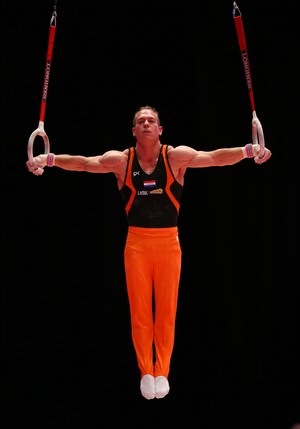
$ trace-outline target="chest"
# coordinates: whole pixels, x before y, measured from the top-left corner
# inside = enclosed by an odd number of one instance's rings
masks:
[[[166,178],[167,180],[165,164],[162,157],[158,157],[160,158],[152,163],[143,162],[139,162],[136,157],[133,162],[132,175],[132,180],[133,186],[137,189],[151,189],[159,187],[160,188],[164,188],[166,185]]]
[[[150,175],[155,171],[157,165],[157,161],[159,160],[155,159],[157,160],[149,161],[141,161],[143,160],[138,161],[138,163],[141,169],[145,174]]]

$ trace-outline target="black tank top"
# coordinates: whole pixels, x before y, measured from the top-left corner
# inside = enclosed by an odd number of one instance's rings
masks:
[[[160,152],[157,164],[154,171],[150,174],[146,174],[139,165],[134,147],[130,147],[124,186],[119,190],[124,201],[128,224],[132,226],[151,228],[158,228],[173,227],[177,225],[178,216],[180,207],[180,202],[183,190],[183,186],[177,182],[170,167],[167,155],[167,146],[163,145]]]

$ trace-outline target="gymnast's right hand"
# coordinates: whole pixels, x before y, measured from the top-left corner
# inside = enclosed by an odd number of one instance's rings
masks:
[[[46,166],[47,159],[47,155],[43,154],[42,154],[33,158],[31,163],[29,160],[26,163],[26,165],[29,171],[38,176],[42,175],[44,171],[44,167]]]

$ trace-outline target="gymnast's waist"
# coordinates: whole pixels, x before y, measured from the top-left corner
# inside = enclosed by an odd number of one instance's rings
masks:
[[[168,227],[156,228],[140,227],[132,226],[128,226],[128,234],[133,234],[143,236],[167,236],[178,235],[178,227],[176,226]]]

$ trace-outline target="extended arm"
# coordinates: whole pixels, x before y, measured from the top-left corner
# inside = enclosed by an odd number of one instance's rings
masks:
[[[215,166],[223,166],[236,164],[245,158],[254,158],[255,162],[259,164],[268,160],[272,153],[267,149],[265,149],[264,157],[258,158],[259,149],[260,149],[258,144],[254,145],[250,144],[243,147],[222,148],[211,151],[199,151],[187,146],[180,146],[171,149],[168,153],[169,158],[173,168],[177,169],[196,168]]]
[[[41,175],[45,166],[53,167],[54,166],[71,171],[84,171],[94,173],[114,173],[118,176],[127,164],[127,151],[122,152],[120,151],[112,150],[98,156],[88,157],[77,155],[71,155],[65,154],[57,155],[51,154],[45,155],[43,154],[33,158],[33,162],[26,161],[27,169],[37,175]]]

